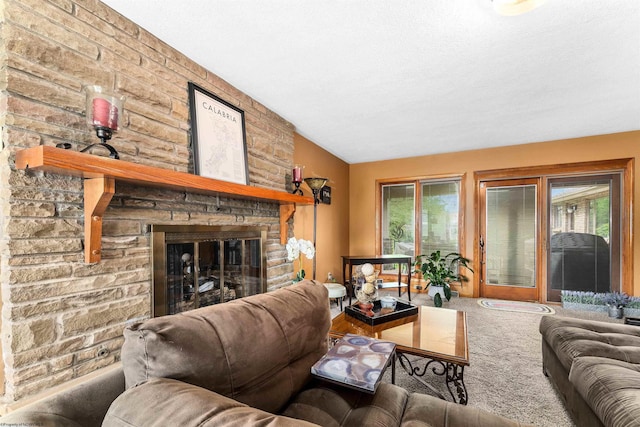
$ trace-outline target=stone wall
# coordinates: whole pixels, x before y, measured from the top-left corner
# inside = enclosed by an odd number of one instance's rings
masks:
[[[2,0],[1,82],[2,148],[0,155],[1,204],[0,271],[2,298],[2,350],[4,373],[3,407],[119,361],[122,330],[128,322],[150,316],[150,256],[148,224],[248,224],[269,226],[267,264],[268,286],[271,290],[290,282],[292,267],[279,240],[278,204],[221,198],[219,202],[215,197],[116,183],[116,193],[104,217],[101,263],[90,265],[83,262],[83,182],[79,178],[14,169],[15,152],[28,147],[68,142],[78,150],[98,140],[85,123],[85,95],[82,85],[100,85],[126,95],[120,130],[112,140],[122,160],[192,173],[187,83],[191,81],[244,110],[251,185],[287,190],[286,175],[293,163],[293,126],[263,106],[96,0]]]

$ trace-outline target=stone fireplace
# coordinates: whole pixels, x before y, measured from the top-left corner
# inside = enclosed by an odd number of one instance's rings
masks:
[[[230,301],[235,299],[266,292],[266,228],[251,226],[151,225],[152,264],[152,317],[173,314],[206,306]]]
[[[125,163],[193,174],[189,118],[188,83],[192,81],[245,111],[249,188],[288,192],[294,147],[294,125],[98,1],[6,1],[2,2],[3,34],[0,46],[5,85],[0,98],[3,135],[0,156],[0,228],[0,276],[2,292],[0,395],[0,413],[74,382],[84,381],[87,375],[118,365],[123,331],[127,324],[155,315],[150,226],[259,227],[261,237],[260,250],[244,236],[212,243],[175,243],[177,255],[191,254],[192,259],[212,258],[199,292],[177,288],[184,293],[173,297],[176,305],[222,300],[253,292],[272,290],[291,282],[293,269],[281,240],[283,207],[279,203],[211,192],[203,193],[186,188],[145,186],[119,179],[101,220],[101,262],[85,262],[84,251],[88,243],[85,234],[85,175],[16,169],[16,153],[29,148],[69,143],[75,152],[95,142],[95,133],[86,126],[84,85],[102,85],[127,96],[122,113],[122,125],[111,141]],[[223,268],[217,280],[228,280],[217,297],[204,286],[216,287],[216,255]],[[245,272],[236,264],[243,249],[252,257]],[[238,288],[236,284],[243,273],[252,287]]]

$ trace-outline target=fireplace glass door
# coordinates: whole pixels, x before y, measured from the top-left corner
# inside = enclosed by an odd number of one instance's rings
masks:
[[[263,257],[263,231],[259,228],[255,230],[240,229],[234,230],[203,230],[203,226],[196,226],[200,231],[194,233],[178,231],[171,233],[166,230],[168,226],[155,226],[152,235],[154,254],[153,260],[154,268],[154,316],[177,313],[215,304],[227,302],[239,298],[264,292],[266,284]]]

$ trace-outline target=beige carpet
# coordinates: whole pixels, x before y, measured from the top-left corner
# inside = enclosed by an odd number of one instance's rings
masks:
[[[523,313],[487,309],[480,306],[477,299],[467,298],[454,298],[449,302],[445,302],[444,307],[465,311],[467,315],[470,362],[464,373],[470,407],[474,406],[521,422],[543,427],[555,427],[574,426],[549,380],[542,374],[541,337],[538,331],[539,320],[543,314]],[[577,317],[621,323],[622,320],[608,318],[607,313],[599,313],[567,310],[554,305],[556,313],[547,315]],[[396,371],[396,384],[414,392],[430,393],[429,389],[410,377],[397,364]],[[427,374],[424,378],[444,395],[450,397],[442,376]],[[412,303],[428,305],[432,304],[425,294],[412,295]],[[337,315],[340,309],[333,303],[332,314]],[[390,382],[390,369],[383,380]],[[393,291],[384,292],[397,296]]]

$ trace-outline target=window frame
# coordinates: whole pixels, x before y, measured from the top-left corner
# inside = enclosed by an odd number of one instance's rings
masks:
[[[622,197],[620,224],[621,242],[621,263],[620,290],[633,296],[633,279],[634,275],[632,229],[632,209],[634,189],[634,158],[629,158],[582,162],[533,166],[477,171],[473,172],[474,198],[474,204],[478,206],[480,199],[480,187],[483,182],[496,180],[517,179],[527,177],[538,177],[542,178],[541,190],[545,192],[542,198],[541,210],[544,216],[541,222],[541,228],[540,235],[543,239],[542,246],[544,253],[538,261],[540,269],[546,275],[548,268],[546,257],[549,245],[547,238],[549,226],[547,196],[547,178],[553,178],[617,172],[621,173]],[[480,248],[479,241],[481,222],[479,217],[474,220],[475,226],[474,232],[473,255],[474,260],[480,260]],[[474,288],[474,296],[479,297],[481,274],[474,274],[473,284]],[[540,302],[547,303],[546,292],[548,284],[545,277],[544,288],[540,292]]]
[[[464,252],[465,233],[466,225],[464,221],[466,209],[466,192],[465,187],[466,177],[466,173],[460,174],[432,175],[400,178],[382,179],[376,180],[376,254],[381,255],[383,250],[383,186],[396,185],[413,184],[414,188],[414,257],[421,254],[422,218],[422,185],[426,183],[449,182],[455,181],[459,183],[458,225],[458,246],[460,254]]]

